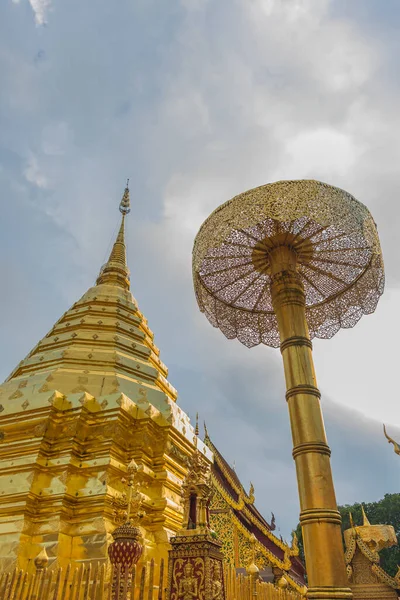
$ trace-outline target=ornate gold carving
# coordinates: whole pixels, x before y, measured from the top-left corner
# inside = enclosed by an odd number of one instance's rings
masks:
[[[33,430],[33,433],[35,437],[39,437],[43,436],[43,435],[46,430],[47,425],[46,421],[43,421],[38,424],[37,424]]]
[[[383,262],[376,226],[367,208],[343,190],[317,181],[283,181],[261,186],[243,193],[217,208],[202,225],[194,243],[193,256],[194,285],[199,306],[213,325],[219,325],[228,338],[236,337],[247,346],[263,343],[277,348],[280,343],[277,322],[272,305],[269,289],[271,281],[270,258],[272,251],[286,243],[297,254],[298,268],[306,289],[306,316],[311,337],[331,338],[341,327],[352,327],[363,314],[373,312],[384,286]]]
[[[139,488],[146,486],[143,477],[143,473],[134,460],[132,459],[127,468],[127,478],[123,477],[121,481],[126,488],[121,495],[113,498],[112,503],[114,511],[114,520],[118,523],[131,522],[133,526],[137,526],[140,520],[145,516],[145,512],[142,507],[144,497]]]
[[[390,444],[392,444],[394,448],[394,452],[399,455],[400,455],[400,445],[396,442],[389,436],[388,436],[385,425],[383,425],[384,432],[385,436]]]
[[[393,527],[385,525],[370,525],[363,508],[364,526],[353,526],[344,532],[346,547],[345,559],[349,578],[352,586],[355,598],[392,598],[391,594],[386,592],[382,585],[394,590],[400,588],[400,569],[394,578],[388,575],[380,566],[379,551],[384,548],[394,545],[397,541]],[[357,586],[363,586],[359,591]]]
[[[177,460],[181,463],[186,466],[188,466],[190,461],[190,457],[171,442],[168,442],[167,448],[168,450],[169,455]],[[140,394],[140,389],[139,392]]]

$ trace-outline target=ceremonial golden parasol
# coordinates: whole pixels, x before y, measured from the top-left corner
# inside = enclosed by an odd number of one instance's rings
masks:
[[[217,208],[203,224],[195,240],[193,252],[193,275],[196,296],[200,309],[214,326],[219,328],[229,338],[237,338],[248,347],[261,343],[281,349],[283,360],[299,490],[303,535],[309,585],[308,597],[316,599],[351,598],[345,567],[340,525],[329,460],[330,452],[326,439],[312,357],[312,337],[330,338],[340,329],[353,327],[363,314],[373,313],[384,287],[384,273],[382,256],[375,224],[367,208],[345,191],[317,181],[283,181],[262,186],[239,195]]]

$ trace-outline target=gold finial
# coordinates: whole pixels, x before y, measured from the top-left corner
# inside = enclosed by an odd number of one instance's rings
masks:
[[[128,494],[127,521],[128,523],[130,520],[130,516],[132,500],[133,490],[133,486],[136,473],[138,469],[136,462],[132,459],[127,468],[129,478],[128,481],[128,487],[129,489]]]
[[[383,425],[384,433],[385,437],[387,438],[388,442],[389,443],[393,444],[394,448],[394,452],[399,455],[400,455],[400,445],[393,440],[390,436],[388,436],[385,425]]]
[[[248,497],[254,501],[255,495],[255,490],[254,486],[252,482],[250,482],[250,485]]]
[[[366,515],[363,504],[361,504],[362,513],[363,521],[363,526],[370,526],[370,523]]]
[[[255,533],[252,533],[249,540],[251,545],[251,561],[247,568],[246,569],[247,573],[255,576],[259,571],[259,570],[256,564],[256,547],[257,539],[254,534]]]
[[[125,235],[125,217],[130,211],[130,201],[128,183],[129,185],[129,178],[119,207],[119,209],[122,214],[121,224],[115,242],[113,246],[107,263],[101,268],[99,276],[97,279],[97,285],[105,284],[118,286],[127,289],[130,287],[129,276],[129,271],[126,258]]]
[[[130,212],[130,205],[129,184],[129,178],[128,178],[122,199],[120,203],[119,208],[120,211],[123,215],[124,216]]]
[[[277,586],[282,589],[286,589],[288,586],[288,582],[286,578],[282,575],[277,582]]]
[[[46,551],[45,547],[43,547],[41,551],[36,557],[34,561],[35,566],[38,571],[43,570],[47,565],[49,560]]]
[[[349,517],[350,525],[352,529],[355,529],[352,513],[350,511],[349,513]]]
[[[298,555],[299,553],[298,539],[297,535],[295,531],[293,531],[292,534],[292,538],[291,549],[295,555]]]
[[[204,441],[206,441],[210,439],[209,436],[205,420],[204,423],[204,432],[205,436]]]
[[[199,416],[197,411],[196,415],[196,419],[195,434],[197,437],[199,434]]]

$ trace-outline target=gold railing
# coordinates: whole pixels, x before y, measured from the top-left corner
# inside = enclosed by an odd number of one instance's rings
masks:
[[[69,566],[65,571],[61,568],[48,570],[43,569],[31,574],[18,569],[0,576],[0,600],[165,600],[167,580],[163,559],[158,566],[152,560],[144,566],[130,570],[113,568],[109,565],[89,563],[76,568]],[[293,591],[279,588],[271,583],[256,581],[249,575],[237,574],[234,568],[225,565],[224,570],[225,578],[226,600],[302,600],[304,597]],[[114,581],[114,595],[113,590],[112,581]]]
[[[285,589],[281,589],[273,584],[254,579],[252,575],[237,574],[234,568],[228,566],[224,567],[226,591],[226,600],[303,600],[305,597],[296,592]]]
[[[164,569],[164,560],[157,567],[152,559],[151,562],[137,569],[112,568],[105,564],[89,564],[74,568],[69,565],[65,571],[61,568],[49,570],[44,569],[33,574],[27,573],[17,569],[12,572],[3,574],[0,578],[0,600],[164,600],[165,596],[166,576]],[[115,594],[113,593],[111,581],[114,581]]]

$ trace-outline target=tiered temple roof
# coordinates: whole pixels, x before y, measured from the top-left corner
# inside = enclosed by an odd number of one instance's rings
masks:
[[[237,568],[247,567],[250,550],[250,538],[253,533],[257,540],[257,564],[262,572],[268,566],[270,573],[275,571],[280,575],[284,575],[291,587],[303,594],[305,584],[304,575],[305,571],[302,563],[298,557],[299,553],[296,541],[290,546],[274,535],[275,525],[273,515],[272,522],[268,523],[255,506],[254,488],[251,484],[249,493],[246,492],[234,469],[230,466],[211,440],[206,429],[205,445],[212,451],[214,458],[212,469],[212,479],[216,493],[211,508],[211,524],[224,543],[224,552],[232,564]]]

